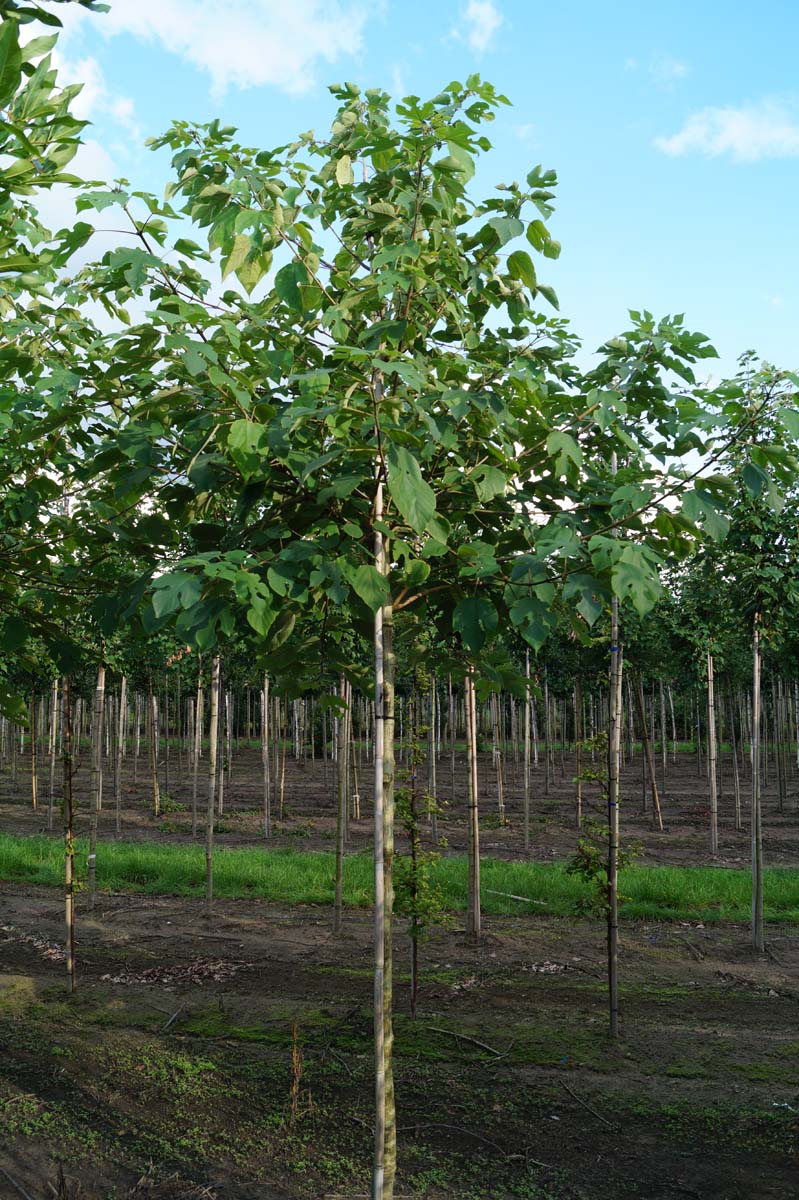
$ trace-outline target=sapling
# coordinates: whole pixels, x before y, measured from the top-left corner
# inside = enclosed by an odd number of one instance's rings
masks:
[[[420,793],[418,785],[418,767],[424,757],[421,747],[421,739],[428,731],[420,726],[418,720],[418,705],[413,703],[406,774],[407,785],[396,790],[396,814],[408,840],[408,853],[395,856],[395,910],[409,918],[408,932],[411,943],[410,1003],[411,1015],[415,1019],[417,1009],[419,970],[419,946],[433,925],[446,926],[451,923],[451,917],[446,908],[441,890],[432,880],[433,866],[440,856],[437,851],[422,849],[420,822],[440,812],[440,805],[428,790]]]
[[[611,787],[609,744],[608,733],[603,730],[593,738],[583,742],[582,747],[591,757],[596,756],[596,763],[586,758],[581,780],[600,784],[599,802],[588,804],[598,815],[585,816],[576,849],[566,867],[568,873],[580,876],[592,885],[592,890],[578,901],[578,910],[584,913],[604,914],[608,931],[608,955],[611,1016],[611,1038],[618,1035],[617,944],[618,905],[626,898],[618,892],[617,880],[618,872],[631,864],[642,851],[638,844],[620,845],[618,841],[618,822],[599,819],[599,815],[610,811]]]

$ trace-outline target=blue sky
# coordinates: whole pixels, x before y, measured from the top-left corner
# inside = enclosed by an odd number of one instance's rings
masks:
[[[625,327],[627,308],[648,308],[657,315],[684,311],[687,324],[708,334],[723,358],[718,371],[732,371],[738,354],[749,347],[781,366],[797,369],[798,268],[799,96],[794,55],[799,36],[799,6],[792,0],[635,3],[569,0],[550,7],[522,0],[151,0],[112,0],[109,15],[84,15],[68,6],[59,58],[65,77],[86,82],[81,109],[93,122],[79,166],[91,176],[125,175],[138,187],[162,192],[168,161],[143,149],[143,141],[178,118],[235,124],[250,145],[273,146],[308,128],[326,129],[334,108],[326,83],[344,79],[400,93],[433,94],[451,80],[479,70],[513,101],[488,131],[496,149],[486,156],[473,184],[477,191],[524,175],[538,161],[559,173],[557,208],[549,227],[564,246],[560,262],[543,264],[539,275],[558,290],[562,311],[591,349]]]

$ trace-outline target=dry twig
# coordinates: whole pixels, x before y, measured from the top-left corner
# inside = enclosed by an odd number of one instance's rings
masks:
[[[561,1079],[561,1083],[564,1088],[572,1097],[577,1102],[590,1113],[610,1128],[615,1128],[612,1122],[608,1120],[583,1100]]]

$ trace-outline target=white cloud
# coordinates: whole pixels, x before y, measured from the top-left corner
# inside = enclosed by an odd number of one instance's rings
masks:
[[[517,124],[513,126],[513,131],[515,135],[520,141],[527,142],[531,141],[534,136],[536,128],[535,124],[531,123],[525,123],[521,124]]]
[[[220,94],[233,85],[241,89],[270,84],[290,93],[302,93],[314,84],[317,64],[357,55],[363,47],[362,30],[369,16],[381,9],[381,0],[294,0],[289,4],[279,0],[115,0],[109,13],[96,19],[96,28],[107,36],[128,34],[148,42],[155,42],[211,76],[213,93]]]
[[[142,142],[143,134],[135,115],[134,103],[130,98],[115,94],[109,89],[103,69],[95,57],[89,56],[73,59],[63,55],[59,45],[53,53],[53,64],[57,68],[60,85],[82,83],[82,89],[71,105],[71,110],[78,119],[94,121],[104,116],[119,126],[136,142]]]
[[[773,295],[770,302],[773,308],[782,308],[784,303],[783,297],[780,295]]]
[[[453,28],[452,35],[458,39],[466,42],[477,53],[485,52],[490,46],[497,31],[504,24],[504,18],[494,0],[469,0],[462,14],[460,27]]]
[[[690,153],[699,153],[711,157],[727,155],[737,162],[753,162],[766,158],[799,157],[799,122],[784,104],[774,99],[765,99],[758,102],[738,107],[709,107],[689,116],[680,130],[671,136],[656,138],[654,144],[663,152],[672,156],[681,156]]]
[[[657,84],[661,86],[670,86],[686,76],[690,70],[687,62],[667,56],[657,56],[650,61],[649,70],[650,78]]]
[[[392,93],[394,100],[404,98],[408,93],[404,76],[402,69],[399,65],[392,66]]]

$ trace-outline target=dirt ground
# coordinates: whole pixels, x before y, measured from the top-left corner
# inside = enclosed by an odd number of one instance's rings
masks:
[[[54,1196],[58,1164],[90,1200],[127,1196],[353,1200],[367,1194],[371,1137],[371,975],[369,914],[349,913],[341,938],[334,938],[326,909],[279,911],[255,901],[220,901],[210,922],[195,900],[104,895],[94,915],[79,910],[78,994],[68,997],[59,950],[63,910],[54,890],[5,885],[0,900],[0,1196]],[[769,957],[755,959],[744,928],[625,923],[621,943],[623,1038],[615,1045],[607,1040],[601,927],[588,921],[494,917],[477,948],[458,930],[435,933],[424,946],[420,1011],[414,1022],[408,1012],[407,939],[398,929],[395,1063],[399,1130],[399,1196],[443,1198],[711,1198],[790,1197],[799,1193],[799,931],[771,930]]]
[[[355,1200],[368,1194],[372,1109],[370,915],[348,911],[342,936],[333,938],[330,910],[310,907],[281,910],[258,901],[219,901],[210,921],[197,900],[103,894],[93,915],[78,900],[78,994],[68,997],[62,953],[63,907],[56,890],[3,884],[0,893],[0,1197],[166,1200]],[[411,1020],[408,997],[408,939],[398,921],[395,1065],[399,1131],[398,1197],[463,1200],[672,1200],[684,1196],[723,1200],[799,1196],[799,931],[782,925],[769,931],[769,955],[755,957],[745,927],[625,922],[622,932],[622,1040],[607,1038],[603,929],[598,921],[491,917],[478,947],[460,930],[436,931],[423,946],[419,1014]],[[663,800],[666,833],[655,833],[641,807],[640,762],[627,765],[624,786],[624,840],[639,840],[649,862],[707,862],[705,780],[686,755],[667,777]],[[185,842],[190,835],[191,776],[174,752],[162,817],[149,816],[143,763],[135,786],[129,762],[124,778],[123,837]],[[288,763],[283,818],[277,822],[274,844],[331,848],[332,807],[321,767]],[[572,765],[567,758],[546,795],[542,769],[533,776],[532,858],[562,857],[574,847]],[[253,844],[259,839],[260,767],[256,749],[242,749],[235,761],[219,832],[220,844]],[[506,770],[507,828],[499,828],[489,756],[481,763],[484,854],[521,856],[521,781]],[[772,789],[765,794],[767,862],[795,863],[799,839],[794,778],[781,815]],[[0,829],[34,833],[46,826],[46,784],[38,812],[31,812],[22,771],[13,787],[7,771],[1,777]],[[734,832],[729,787],[721,803],[722,863],[739,864],[747,859],[748,831]],[[463,797],[458,790],[439,821],[450,852],[463,851]],[[370,839],[369,804],[362,800],[363,820],[353,823],[351,847],[358,850]],[[86,827],[85,765],[78,777],[79,829]],[[100,836],[112,836],[113,818],[107,789]],[[439,768],[439,792],[449,799],[447,761]],[[369,769],[364,761],[359,779],[368,797]]]
[[[708,844],[709,803],[706,764],[687,752],[679,755],[676,765],[669,759],[664,782],[660,757],[657,767],[664,831],[655,830],[650,799],[644,812],[640,751],[624,765],[622,780],[622,842],[639,846],[641,863],[710,864]],[[132,756],[126,758],[122,778],[122,838],[182,842],[191,837],[192,778],[188,758],[172,745],[168,767],[162,747],[158,774],[163,795],[160,818],[153,817],[145,746],[135,771]],[[335,835],[334,764],[319,761],[299,763],[287,756],[282,806],[278,794],[272,798],[273,844],[308,849],[330,849]],[[531,772],[531,859],[544,860],[567,857],[575,848],[574,803],[576,767],[574,753],[555,754],[554,775],[548,789],[543,762]],[[224,789],[224,809],[215,826],[219,845],[263,844],[263,781],[259,748],[243,744],[234,752],[232,771]],[[523,857],[523,788],[521,767],[509,756],[503,768],[507,825],[499,826],[496,779],[490,753],[480,755],[481,852],[489,857]],[[767,865],[794,865],[799,855],[799,780],[792,761],[782,813],[779,809],[774,763],[769,763],[762,797]],[[21,833],[41,832],[47,829],[48,775],[46,764],[41,768],[38,809],[32,811],[28,763],[21,763],[14,779],[7,767],[0,772],[0,830]],[[742,829],[735,831],[731,754],[720,757],[719,865],[739,866],[749,861],[749,774],[743,767],[740,776]],[[443,754],[438,764],[439,835],[447,840],[443,853],[463,854],[466,848],[466,764],[462,745],[456,756],[454,790],[449,753]],[[371,844],[371,764],[363,753],[355,758],[362,819],[351,821],[349,849],[360,850]],[[78,834],[88,829],[89,751],[84,747],[75,779]],[[106,764],[100,836],[114,836],[112,766]],[[597,785],[584,782],[584,812],[604,820]],[[207,783],[203,759],[198,788],[199,831],[202,836]],[[58,801],[60,778],[56,778],[54,829],[59,830]],[[398,781],[401,785],[405,764],[398,761]],[[426,782],[426,766],[422,764],[419,777]]]

